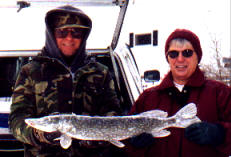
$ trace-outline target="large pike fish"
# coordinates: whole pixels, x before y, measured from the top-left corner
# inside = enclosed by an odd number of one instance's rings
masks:
[[[120,141],[140,134],[145,132],[151,134],[155,137],[164,137],[170,135],[170,132],[165,128],[174,127],[184,128],[192,124],[201,121],[196,115],[197,111],[196,105],[194,103],[190,103],[177,112],[173,117],[167,117],[168,113],[161,110],[153,110],[141,113],[136,115],[126,116],[89,116],[70,114],[63,114],[47,116],[39,118],[33,118],[25,119],[25,122],[30,126],[45,132],[49,132],[60,131],[62,134],[60,138],[59,138],[61,146],[65,149],[69,148],[71,144],[73,138],[81,140],[92,140],[107,141],[119,147],[124,147],[124,144]]]

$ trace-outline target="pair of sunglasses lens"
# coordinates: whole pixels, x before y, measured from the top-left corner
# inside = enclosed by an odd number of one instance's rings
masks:
[[[69,33],[70,32],[73,38],[77,38],[79,39],[83,37],[84,31],[83,29],[79,28],[65,28],[61,29],[55,29],[55,36],[58,38],[66,38]]]
[[[181,51],[183,56],[187,58],[188,58],[192,56],[194,51],[189,49],[188,49]],[[175,50],[170,51],[168,53],[169,57],[173,59],[178,57],[180,52]]]

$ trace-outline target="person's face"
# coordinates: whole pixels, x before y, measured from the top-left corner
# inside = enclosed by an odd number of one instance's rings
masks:
[[[80,31],[78,31],[78,28],[65,28],[63,29],[55,29],[55,34],[56,42],[58,47],[61,51],[64,56],[68,57],[73,56],[76,52],[77,49],[79,49],[82,39],[82,35]]]
[[[198,64],[198,58],[196,52],[195,52],[191,43],[186,41],[187,42],[172,41],[170,44],[168,52],[175,51],[176,51],[180,52],[178,56],[172,59],[169,53],[168,56],[167,56],[170,67],[171,72],[172,72],[173,79],[176,83],[181,84],[186,84],[190,77],[194,72],[195,71]],[[183,56],[182,53],[185,50],[187,50],[187,52],[193,51],[191,54],[193,55],[191,56],[190,57],[190,53],[185,53],[186,51],[184,52],[187,57]]]

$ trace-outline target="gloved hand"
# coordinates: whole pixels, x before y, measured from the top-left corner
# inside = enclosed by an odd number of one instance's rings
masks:
[[[154,143],[155,139],[151,134],[145,133],[143,133],[137,136],[135,136],[129,139],[129,141],[134,147],[141,148],[148,146],[149,146]]]
[[[225,131],[222,125],[218,124],[214,124],[206,122],[202,122],[198,123],[195,123],[189,126],[185,129],[185,137],[189,140],[194,142],[198,144],[205,145],[209,145],[216,146],[224,142],[225,135]]]
[[[35,129],[33,129],[34,136],[35,136],[38,141],[48,143],[48,144],[59,145],[60,141],[58,140],[54,140],[57,138],[61,136],[61,132],[57,131],[53,132],[45,132]]]

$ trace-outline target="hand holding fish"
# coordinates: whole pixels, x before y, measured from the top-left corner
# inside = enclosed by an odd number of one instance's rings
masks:
[[[199,123],[195,123],[189,126],[185,129],[185,137],[189,140],[198,144],[203,145],[209,145],[216,146],[224,142],[225,136],[225,130],[222,125],[218,124],[216,124],[205,122],[201,122]]]
[[[153,110],[141,113],[136,115],[126,116],[89,116],[70,114],[64,114],[47,116],[39,118],[29,118],[24,121],[30,126],[37,129],[42,131],[49,132],[59,131],[63,134],[56,140],[59,140],[62,147],[66,149],[70,147],[73,138],[81,140],[107,141],[119,147],[124,147],[124,144],[120,141],[146,132],[151,134],[155,137],[164,137],[170,135],[170,132],[166,130],[166,128],[173,127],[185,128],[190,125],[194,123],[200,122],[200,119],[196,116],[197,112],[196,104],[190,103],[184,107],[173,116],[171,117],[166,117],[169,115],[165,112],[160,110]]]
[[[54,140],[60,137],[61,136],[61,132],[57,131],[51,132],[46,132],[33,128],[33,133],[37,140],[41,142],[44,142],[50,144],[55,145],[59,144],[57,140]]]
[[[151,134],[147,133],[143,133],[141,134],[130,138],[129,141],[131,144],[137,148],[141,148],[149,146],[155,142],[155,139]]]

